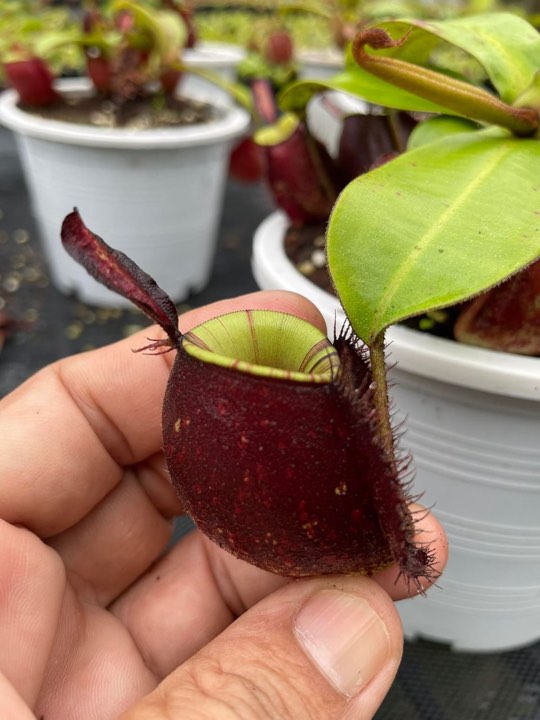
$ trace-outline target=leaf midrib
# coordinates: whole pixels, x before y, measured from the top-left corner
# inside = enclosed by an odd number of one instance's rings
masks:
[[[448,224],[452,217],[471,196],[477,188],[494,170],[512,150],[511,146],[505,144],[496,155],[494,155],[490,163],[466,186],[462,190],[455,200],[441,215],[431,228],[421,236],[408,257],[391,277],[386,290],[380,297],[377,310],[373,316],[372,328],[379,328],[372,334],[372,338],[391,323],[382,323],[382,319],[386,314],[389,307],[402,285],[404,280],[413,270],[419,257],[426,252],[440,233]]]

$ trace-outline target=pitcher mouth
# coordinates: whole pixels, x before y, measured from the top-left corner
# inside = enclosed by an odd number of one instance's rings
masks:
[[[305,321],[293,315],[267,310],[250,310],[230,313],[211,319],[185,334],[182,339],[182,347],[191,356],[204,362],[235,370],[246,374],[304,383],[327,384],[338,378],[340,363],[336,350],[322,332]]]

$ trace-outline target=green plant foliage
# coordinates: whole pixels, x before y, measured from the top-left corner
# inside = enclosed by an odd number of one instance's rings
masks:
[[[477,124],[464,118],[444,116],[436,116],[418,124],[412,131],[407,143],[407,149],[411,150],[450,135],[478,130]]]
[[[2,62],[9,61],[14,50],[18,47],[27,48],[35,54],[44,57],[55,72],[71,72],[80,68],[82,64],[80,52],[71,41],[81,36],[78,25],[67,7],[51,7],[38,0],[0,0],[0,86],[3,82],[2,71]]]
[[[187,33],[186,27],[176,12],[162,9],[156,10],[145,7],[139,3],[128,0],[115,0],[112,5],[113,11],[127,10],[134,16],[141,30],[146,31],[152,39],[152,50],[156,53],[156,62],[163,64],[173,63],[179,58]]]
[[[428,66],[435,47],[440,40],[462,50],[479,62],[483,69],[502,99],[510,104],[530,85],[536,72],[540,66],[540,36],[530,24],[523,19],[511,13],[493,13],[491,14],[469,16],[442,21],[428,21],[415,19],[381,24],[393,38],[402,37],[406,32],[411,31],[406,43],[400,47],[380,53]]]
[[[534,260],[540,253],[540,143],[533,139],[517,139],[504,132],[492,129],[486,132],[458,133],[422,146],[353,181],[342,193],[331,216],[327,237],[328,260],[332,277],[346,312],[357,334],[369,344],[390,325],[420,313],[460,302],[499,282]]]
[[[288,86],[279,96],[279,104],[282,110],[302,114],[312,97],[318,93],[330,90],[342,91],[361,97],[369,102],[391,108],[418,112],[447,113],[447,109],[442,106],[394,86],[379,79],[359,67],[351,67],[327,80],[322,81],[299,81]]]
[[[457,74],[469,74],[476,80],[475,66],[479,65],[505,102],[512,103],[530,86],[540,66],[540,36],[528,22],[510,13],[494,13],[485,15],[469,16],[443,21],[405,20],[385,22],[380,25],[395,39],[408,35],[404,44],[396,48],[377,51],[377,55],[391,56],[412,63],[452,73],[452,65],[460,70]],[[375,77],[356,65],[349,53],[346,71],[324,82],[307,80],[288,87],[280,97],[280,105],[284,110],[302,112],[314,94],[328,89],[339,90],[361,96],[370,102],[393,108],[421,112],[448,112],[445,108]],[[466,53],[468,63],[457,59],[457,51]],[[438,69],[437,60],[445,59],[444,67]],[[441,55],[441,45],[446,52]]]
[[[232,8],[234,9],[201,11],[196,14],[196,23],[198,34],[201,40],[225,42],[247,47],[257,34],[257,25],[261,18],[269,17],[268,12],[266,15]],[[304,13],[284,14],[281,19],[283,24],[291,34],[295,47],[327,48],[333,44],[331,29],[326,18]]]

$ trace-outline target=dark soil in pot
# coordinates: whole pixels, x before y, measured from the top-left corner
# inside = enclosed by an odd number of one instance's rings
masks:
[[[97,96],[85,97],[71,97],[39,109],[20,106],[23,110],[47,119],[106,128],[121,128],[139,130],[184,126],[205,123],[222,118],[222,112],[207,103],[189,98],[164,98],[153,95],[143,96],[118,104]]]

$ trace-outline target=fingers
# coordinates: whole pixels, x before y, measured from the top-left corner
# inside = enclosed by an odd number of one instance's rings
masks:
[[[0,437],[9,454],[3,457],[3,481],[0,487],[0,516],[10,522],[25,525],[43,537],[55,535],[72,526],[97,505],[121,481],[123,466],[139,463],[158,452],[161,446],[160,420],[163,396],[174,353],[153,357],[134,355],[131,350],[146,344],[146,334],[162,333],[154,328],[102,349],[68,358],[40,372],[2,402],[0,420]],[[242,308],[266,308],[294,313],[324,327],[320,314],[308,301],[291,293],[265,292],[220,302],[184,315],[180,324],[184,330],[214,315]]]
[[[302,296],[291,291],[269,291],[257,292],[227,300],[217,302],[197,309],[183,315],[180,320],[180,327],[183,332],[220,314],[246,309],[266,309],[291,314],[301,318],[312,324],[326,334],[326,324],[320,312],[312,303]]]
[[[81,600],[106,606],[142,574],[147,567],[163,552],[172,535],[172,523],[163,517],[139,483],[134,472],[126,472],[122,480],[107,496],[104,500],[77,524],[47,542],[62,556],[70,583],[76,587]]]
[[[15,720],[35,720],[35,716],[21,698],[11,683],[0,673],[0,718],[9,718]]]
[[[63,600],[61,618],[39,695],[34,710],[37,718],[67,720],[113,720],[127,707],[156,686],[156,679],[145,666],[129,633],[109,612],[92,604],[82,603],[68,584]]]
[[[256,605],[201,651],[166,678],[156,690],[121,716],[121,720],[164,720],[171,717],[207,719],[224,718],[231,720],[242,717],[304,720],[367,720],[373,716],[391,685],[401,657],[402,636],[399,618],[390,598],[374,581],[364,578],[327,577],[292,582]]]
[[[51,650],[59,619],[65,587],[65,573],[59,556],[27,530],[13,527],[0,520],[0,672],[27,704],[33,706],[40,689],[45,669]],[[19,718],[18,714],[0,713],[1,718]],[[0,707],[2,707],[2,693],[0,689]]]
[[[193,531],[176,546],[110,608],[129,629],[147,664],[158,677],[164,677],[226,628],[232,621],[267,595],[288,583],[287,579],[265,572],[236,559],[203,536],[199,531]],[[446,561],[447,547],[444,532],[435,518],[424,511],[417,527],[417,540],[429,544],[434,557],[437,571],[441,572]],[[403,579],[398,580],[399,570],[394,566],[375,576],[374,580],[385,589],[392,600],[399,600],[417,592],[416,586]],[[423,584],[426,589],[430,582],[426,579]]]
[[[441,575],[448,559],[448,541],[444,530],[436,518],[421,505],[413,504],[410,511],[416,520],[416,531],[415,542],[426,546],[433,557],[433,561],[429,578],[419,578],[419,585],[402,575],[396,567],[390,567],[377,574],[376,579],[379,585],[395,600],[401,600],[426,591]]]
[[[248,607],[288,582],[288,580],[263,571],[235,558],[210,541],[197,530],[187,536],[117,601],[112,605],[111,610],[128,629],[135,641],[148,667],[161,679],[222,631]]]

